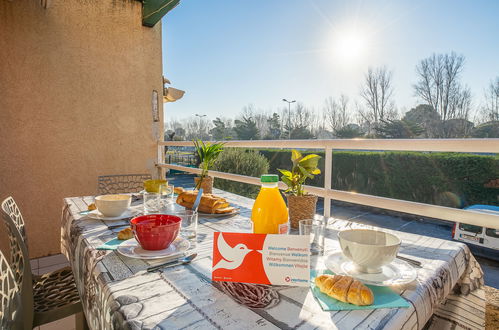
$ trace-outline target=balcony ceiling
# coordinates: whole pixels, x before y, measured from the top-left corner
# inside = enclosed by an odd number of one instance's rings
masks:
[[[142,0],[143,5],[142,12],[142,24],[148,27],[152,27],[165,15],[179,4],[180,0]]]

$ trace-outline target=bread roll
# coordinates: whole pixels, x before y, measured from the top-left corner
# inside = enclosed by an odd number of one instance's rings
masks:
[[[231,213],[235,210],[225,199],[212,194],[203,194],[198,208],[199,211],[204,213],[217,214]],[[192,209],[194,203],[198,193],[197,191],[186,191],[178,195],[177,204],[181,205],[187,208]]]
[[[374,301],[374,295],[370,289],[359,281],[349,276],[337,275],[329,275],[326,274],[315,277],[315,285],[320,289],[320,291],[340,301],[361,306],[371,305]]]
[[[184,188],[180,187],[174,187],[174,193],[176,193],[178,195],[184,192],[185,191]]]

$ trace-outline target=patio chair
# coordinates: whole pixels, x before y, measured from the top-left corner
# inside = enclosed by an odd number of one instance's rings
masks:
[[[1,287],[0,296],[0,329],[4,329],[8,330],[13,329],[23,329],[23,323],[21,317],[21,302],[20,291],[12,271],[7,260],[0,250],[0,289]]]
[[[24,223],[23,218],[19,209],[12,197],[9,197],[2,202],[1,206],[3,219],[6,225],[10,241],[11,267],[13,271],[15,280],[20,290],[22,310],[21,317],[25,329],[31,329],[37,326],[58,320],[74,314],[82,312],[82,307],[71,269],[69,266],[40,276],[32,274],[31,269]],[[77,324],[78,328],[86,328],[86,322],[83,317],[78,316],[76,319],[83,324]]]
[[[124,174],[122,175],[107,175],[98,177],[98,193],[101,195],[108,194],[112,194],[134,192],[140,192],[143,188],[143,182],[152,178],[151,174]]]

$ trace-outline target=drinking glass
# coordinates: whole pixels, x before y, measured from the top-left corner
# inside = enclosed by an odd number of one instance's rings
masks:
[[[143,200],[144,214],[159,213],[160,211],[160,202],[159,204],[160,193],[156,192],[151,192],[143,191]]]
[[[161,184],[159,187],[159,194],[160,194],[158,199],[159,207],[159,211],[163,213],[167,213],[171,212],[172,208],[172,204],[176,203],[175,202],[174,195],[174,187],[173,185],[165,184]]]
[[[311,219],[299,220],[299,235],[310,235],[310,251],[312,255],[322,255],[324,251],[325,231],[325,222],[320,220]]]
[[[196,211],[185,209],[187,210],[181,210],[173,212],[175,216],[179,216],[182,220],[180,234],[183,237],[188,239],[197,237],[198,216],[198,212]]]

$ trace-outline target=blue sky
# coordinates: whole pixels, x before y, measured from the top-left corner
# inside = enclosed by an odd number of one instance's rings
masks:
[[[483,97],[484,89],[491,79],[499,75],[499,1],[429,0],[406,1],[400,0],[360,1],[304,0],[220,1],[185,0],[163,19],[163,74],[172,81],[172,86],[186,91],[184,98],[174,103],[166,104],[165,112],[168,117],[184,118],[196,113],[208,115],[212,119],[217,116],[235,117],[244,106],[251,103],[264,110],[276,110],[283,106],[282,98],[294,99],[316,109],[321,107],[326,97],[346,94],[352,100],[360,100],[359,89],[368,66],[386,66],[393,71],[394,98],[397,108],[407,110],[419,103],[413,94],[412,84],[416,81],[415,67],[418,61],[435,53],[456,52],[466,57],[463,80],[472,90],[475,105],[479,105]]]

